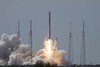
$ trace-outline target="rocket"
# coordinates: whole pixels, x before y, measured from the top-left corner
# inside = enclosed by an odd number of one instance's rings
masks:
[[[51,12],[49,10],[49,37],[47,38],[51,39]]]

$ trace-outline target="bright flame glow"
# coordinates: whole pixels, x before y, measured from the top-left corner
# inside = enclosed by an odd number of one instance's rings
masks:
[[[51,39],[48,39],[47,44],[48,42],[47,47],[47,49],[49,57],[51,57],[51,48],[52,42],[51,44]]]
[[[65,59],[65,51],[63,50],[58,50],[57,47],[57,40],[56,39],[52,40],[54,39],[46,39],[44,42],[44,48],[38,51],[36,54],[37,57],[33,58],[33,61],[38,60],[42,60],[44,63],[48,63],[49,62],[51,64],[55,64],[62,65],[67,64],[67,61]],[[37,58],[38,56],[38,59]]]

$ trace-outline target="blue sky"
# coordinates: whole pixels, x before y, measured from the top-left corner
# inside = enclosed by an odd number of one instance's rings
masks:
[[[100,25],[100,0],[0,0],[0,35],[4,33],[10,34],[17,33],[17,23],[19,19],[21,23],[20,27],[21,33],[21,37],[22,43],[28,43],[29,36],[29,24],[30,18],[33,22],[33,50],[37,51],[38,50],[42,48],[43,48],[43,42],[46,37],[47,37],[48,33],[48,12],[51,11],[52,32],[52,38],[58,37],[58,49],[62,49],[67,51],[65,52],[68,52],[69,32],[70,20],[72,23],[72,33],[73,37],[74,55],[74,63],[79,64],[80,62],[80,52],[82,33],[82,25],[83,19],[85,22],[85,26],[86,44],[86,52],[87,64],[91,64],[89,63],[93,62],[93,64],[100,64],[100,52],[99,54],[100,48]],[[66,55],[66,60],[68,56],[69,55]]]

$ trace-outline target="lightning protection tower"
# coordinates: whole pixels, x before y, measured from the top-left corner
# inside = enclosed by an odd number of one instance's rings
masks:
[[[81,45],[81,49],[80,62],[81,65],[86,65],[86,53],[85,49],[86,51],[85,46],[85,37],[84,24],[84,20],[83,22],[83,27],[82,38]]]
[[[71,20],[70,22],[70,27],[69,40],[69,50],[68,59],[71,65],[73,62],[73,44],[72,37],[71,24]]]
[[[18,19],[18,28],[17,37],[20,39],[20,21]],[[20,41],[21,40],[19,40],[17,44],[20,44]]]
[[[31,46],[31,65],[32,63],[32,20],[30,20],[30,30],[29,39],[29,43]]]

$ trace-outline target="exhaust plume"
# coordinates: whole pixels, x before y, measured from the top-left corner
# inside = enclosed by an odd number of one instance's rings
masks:
[[[36,64],[38,62],[44,61],[42,62],[47,63],[61,65],[66,65],[68,63],[65,59],[65,54],[67,53],[63,50],[58,50],[57,46],[58,44],[57,45],[57,41],[56,39],[52,40],[54,39],[46,39],[44,42],[44,48],[39,50],[38,51],[36,54],[32,54],[31,52],[31,45],[27,44],[18,44],[19,40],[20,40],[16,34],[8,35],[4,33],[4,34],[1,35],[0,46],[0,65],[29,65],[31,64],[31,60],[32,62],[32,64]],[[32,55],[32,60],[31,59],[31,53]]]
[[[17,48],[19,44],[16,43],[21,39],[18,39],[17,35],[16,34],[8,35],[4,33],[4,34],[1,35],[0,46],[0,65],[4,65],[7,64],[8,59],[9,61],[9,56],[12,51]],[[4,63],[3,64],[3,62],[4,62]]]

